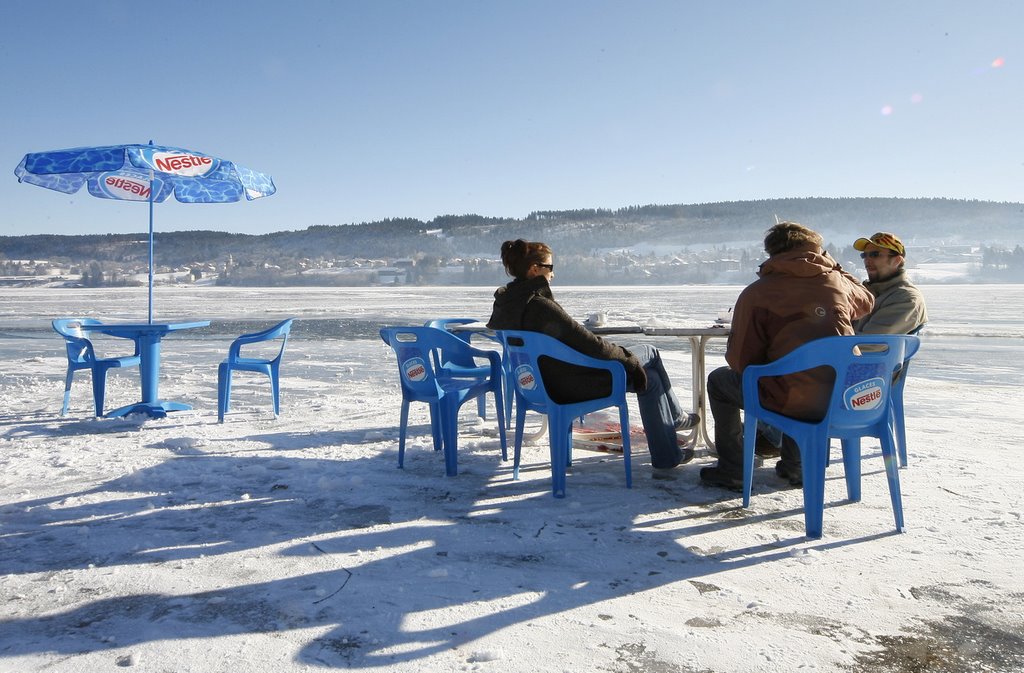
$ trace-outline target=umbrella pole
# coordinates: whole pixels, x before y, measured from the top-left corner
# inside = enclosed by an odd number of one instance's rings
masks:
[[[153,227],[154,173],[151,169],[150,174],[149,222],[149,235],[148,258],[149,265],[148,286],[148,324],[153,324],[153,312],[154,252],[154,238]]]

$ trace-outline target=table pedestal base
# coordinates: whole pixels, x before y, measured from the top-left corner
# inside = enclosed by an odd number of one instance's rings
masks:
[[[154,418],[164,418],[169,411],[176,411],[191,410],[192,406],[184,403],[169,401],[158,401],[154,403],[149,403],[141,402],[128,405],[109,412],[104,416],[110,418],[121,417],[137,413],[144,413]]]

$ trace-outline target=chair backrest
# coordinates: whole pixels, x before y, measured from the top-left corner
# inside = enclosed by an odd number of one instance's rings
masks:
[[[909,360],[908,349],[916,352],[919,342],[918,337],[899,335],[888,335],[877,337],[833,337],[844,341],[834,342],[837,347],[837,353],[829,355],[837,376],[830,406],[829,428],[835,431],[850,431],[886,423],[889,418],[890,399],[894,377],[904,366],[904,360]],[[886,350],[873,350],[858,346],[884,346]],[[907,347],[912,339],[913,346]]]
[[[241,349],[243,345],[270,341],[280,338],[281,344],[276,356],[267,362],[278,362],[282,357],[294,319],[289,318],[265,330],[256,333],[244,334],[236,338],[230,345],[228,359],[232,363],[241,357]]]
[[[909,361],[916,353],[920,344],[919,340],[911,349],[908,344],[908,351],[905,355],[905,359],[901,371],[894,376],[894,386],[901,395],[905,380],[905,372],[909,365]],[[907,333],[909,335],[917,335],[926,327],[927,323],[923,323]]]
[[[385,327],[380,330],[380,336],[395,352],[400,372],[400,378],[403,391],[407,395],[419,400],[438,399],[444,394],[437,379],[438,371],[442,365],[441,356],[445,353],[472,362],[474,357],[488,358],[488,352],[474,348],[458,337],[441,329],[424,326],[409,326],[407,327]]]
[[[447,332],[449,325],[463,325],[477,322],[477,319],[467,318],[442,318],[427,321],[424,326],[442,330]],[[475,363],[472,357],[460,353],[442,350],[440,358],[442,363],[450,363],[462,367],[473,367]],[[467,343],[471,342],[471,332],[451,333],[462,341]]]
[[[887,422],[894,375],[899,372],[919,347],[919,337],[905,335],[857,335],[828,337],[811,341],[772,363],[748,367],[744,372],[743,383],[744,395],[757,395],[756,379],[765,376],[779,376],[824,366],[831,367],[836,376],[826,417],[822,421],[829,429],[831,436],[838,437]]]
[[[464,325],[479,322],[473,318],[439,318],[426,321],[424,326],[445,330],[451,325]],[[469,340],[469,333],[462,333],[455,335],[465,340]]]
[[[101,321],[90,318],[62,318],[51,321],[52,328],[65,339],[68,360],[74,363],[88,363],[95,360],[95,353],[94,348],[89,338],[90,331],[88,327],[92,326],[101,325]]]
[[[51,323],[55,331],[67,338],[88,338],[90,331],[89,327],[101,325],[101,321],[92,318],[72,317],[66,318],[54,319]]]
[[[538,332],[503,330],[498,333],[505,347],[508,365],[515,387],[517,398],[525,401],[530,409],[537,410],[545,409],[552,401],[545,387],[539,364],[541,358],[549,358],[586,367],[605,369],[612,373],[612,390],[609,396],[601,399],[617,399],[624,397],[626,389],[625,370],[621,363],[613,360],[596,359],[583,354],[552,337]]]

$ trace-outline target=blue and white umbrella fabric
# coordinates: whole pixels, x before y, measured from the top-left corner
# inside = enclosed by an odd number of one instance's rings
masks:
[[[76,193],[84,184],[91,195],[100,198],[149,203],[149,322],[152,322],[153,254],[153,204],[165,201],[173,194],[176,200],[183,203],[227,203],[240,201],[243,196],[249,201],[274,194],[276,188],[270,176],[203,153],[176,147],[154,145],[150,143],[76,148],[26,154],[14,172],[20,182],[25,182],[68,194]]]

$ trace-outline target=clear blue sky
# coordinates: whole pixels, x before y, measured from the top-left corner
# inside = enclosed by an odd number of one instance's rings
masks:
[[[140,232],[147,228],[146,205],[93,199],[84,190],[71,197],[16,181],[12,171],[26,152],[145,141],[196,149],[273,175],[279,192],[268,199],[229,205],[157,205],[156,231],[203,229],[258,233],[399,217],[430,219],[443,213],[519,217],[538,210],[814,196],[943,197],[1024,202],[1024,2],[1006,1],[609,1],[599,0],[302,1],[288,2],[187,0],[171,3],[62,0],[4,3],[0,47],[3,98],[0,149],[8,174],[0,183],[0,234]]]

